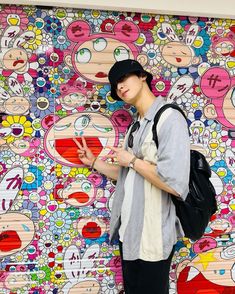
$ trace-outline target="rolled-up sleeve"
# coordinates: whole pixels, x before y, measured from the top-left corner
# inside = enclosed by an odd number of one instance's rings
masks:
[[[158,131],[158,140],[159,144],[157,152],[157,172],[162,181],[164,182],[178,193],[182,199],[185,199],[188,193],[189,174],[190,168],[190,142],[187,123],[185,119],[179,111],[172,109],[167,109],[168,114],[167,117],[161,125]]]

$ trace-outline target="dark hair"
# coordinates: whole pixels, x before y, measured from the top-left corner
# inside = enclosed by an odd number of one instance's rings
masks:
[[[115,89],[117,89],[117,84],[121,82],[125,79],[129,77],[129,76],[136,75],[138,77],[147,77],[147,74],[145,72],[139,71],[133,71],[135,72],[131,72],[126,74],[119,78],[115,84]],[[148,82],[150,81],[146,79],[146,81],[150,90],[152,90],[151,82]]]

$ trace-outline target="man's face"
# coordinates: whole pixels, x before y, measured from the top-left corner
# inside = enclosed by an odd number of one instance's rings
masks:
[[[143,83],[146,79],[146,77],[138,77],[137,75],[133,74],[129,74],[121,78],[117,84],[116,92],[119,97],[124,101],[129,104],[132,104],[134,100],[138,95],[142,89],[143,85]]]

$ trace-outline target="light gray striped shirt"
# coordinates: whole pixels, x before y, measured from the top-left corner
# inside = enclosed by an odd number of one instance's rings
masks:
[[[167,259],[178,237],[183,237],[183,232],[178,219],[175,213],[175,208],[170,196],[166,192],[159,189],[146,180],[138,173],[128,168],[121,168],[117,183],[116,190],[113,202],[110,227],[110,233],[111,241],[115,238],[119,237],[119,229],[123,246],[123,255],[125,260],[131,260],[140,259],[148,261],[156,261]],[[133,154],[139,158],[156,164],[156,172],[164,183],[173,188],[184,200],[188,192],[189,171],[190,163],[190,143],[188,132],[187,124],[183,116],[178,111],[171,108],[167,109],[162,115],[158,124],[157,130],[159,145],[158,150],[152,136],[152,130],[153,120],[157,111],[164,103],[163,98],[158,97],[146,114],[143,121],[140,126],[139,130],[134,134],[134,142],[132,150]],[[125,148],[128,148],[127,144],[129,132],[128,131],[125,142]]]

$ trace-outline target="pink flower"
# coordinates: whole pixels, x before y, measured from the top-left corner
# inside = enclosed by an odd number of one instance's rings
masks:
[[[24,11],[23,13],[23,8],[18,6],[6,6],[6,8],[0,12],[0,21],[2,25],[3,28],[10,26],[14,26],[14,25],[18,26],[23,30],[25,30],[29,21],[26,13]]]

